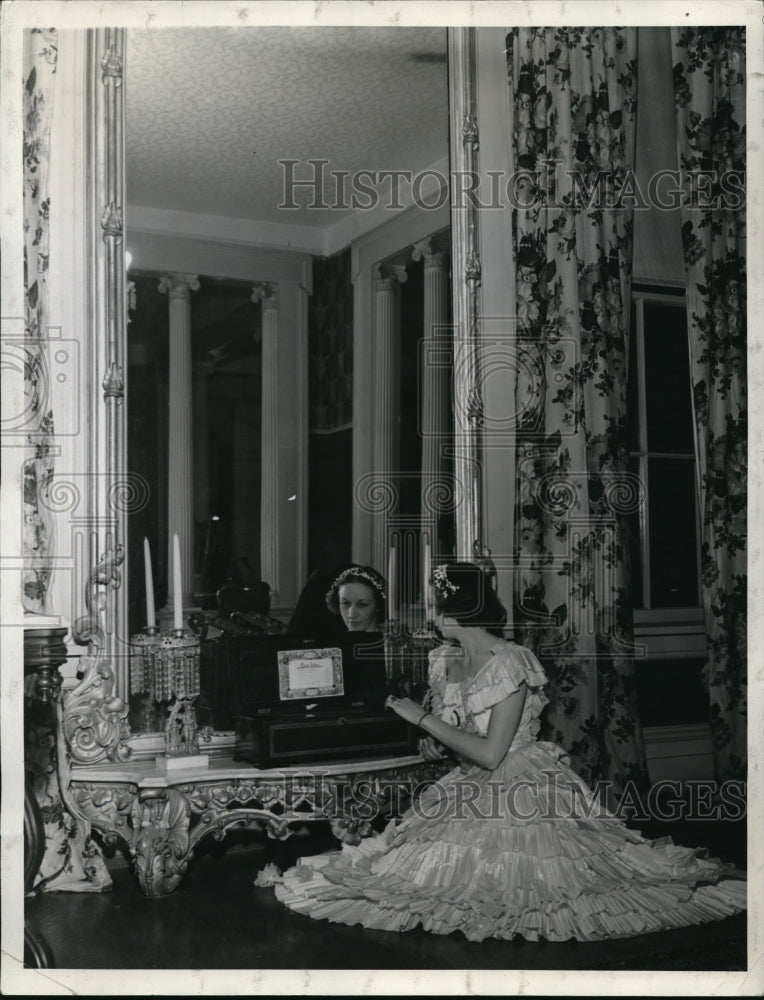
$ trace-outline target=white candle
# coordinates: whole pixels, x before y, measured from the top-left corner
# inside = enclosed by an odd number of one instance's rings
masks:
[[[173,538],[173,587],[174,609],[174,630],[182,630],[183,626],[182,609],[182,590],[181,573],[180,550],[178,535],[174,533]]]
[[[395,578],[396,576],[396,552],[395,545],[391,543],[388,564],[388,619],[392,621],[396,618]]]
[[[423,574],[424,585],[423,585],[426,621],[431,621],[434,617],[434,609],[432,600],[431,579],[431,550],[429,536],[425,535]]]
[[[148,627],[156,627],[152,567],[150,549],[148,539],[144,537],[144,555],[145,577],[146,605],[146,622]]]

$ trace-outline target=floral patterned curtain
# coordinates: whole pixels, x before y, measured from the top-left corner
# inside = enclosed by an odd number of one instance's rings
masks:
[[[25,411],[31,456],[24,464],[24,526],[23,545],[25,561],[22,602],[26,612],[46,612],[46,599],[50,580],[53,539],[53,523],[50,503],[46,503],[53,476],[53,415],[48,406],[48,378],[47,339],[49,322],[47,280],[49,265],[49,219],[50,201],[47,188],[50,151],[50,132],[58,51],[56,30],[33,29],[25,33],[23,110],[24,246],[25,295]]]
[[[48,191],[51,128],[58,57],[57,32],[53,29],[33,29],[25,33],[23,110],[24,254],[25,286],[25,415],[30,455],[24,465],[24,549],[23,606],[28,613],[46,613],[54,540],[51,502],[48,497],[53,477],[54,420],[49,404],[48,328],[51,322],[48,303],[50,197]],[[66,803],[65,782],[56,763],[58,757],[65,760],[65,747],[56,745],[63,731],[60,718],[56,726],[47,707],[30,703],[25,713],[25,766],[42,813],[45,836],[45,852],[34,884],[37,891],[105,891],[112,885],[106,864],[84,821],[78,819]]]
[[[628,548],[626,516],[640,500],[640,490],[628,474],[625,431],[627,350],[632,252],[633,200],[622,195],[622,187],[634,165],[636,96],[636,28],[513,28],[506,37],[515,171],[519,171],[513,219],[519,352],[518,399],[527,400],[518,428],[516,537],[518,638],[540,655],[550,678],[550,704],[545,715],[547,736],[565,746],[579,771],[590,780],[609,778],[617,789],[631,779],[641,786],[647,776],[634,681],[631,610],[628,595]]]
[[[710,713],[717,778],[744,777],[746,756],[746,475],[747,453],[746,348],[745,151],[745,29],[741,27],[692,27],[672,30],[679,166],[683,177],[682,235],[687,281],[688,321],[702,530],[701,563],[708,658],[706,673],[710,694]]]
[[[76,807],[67,794],[69,780],[63,734],[63,722],[58,704],[54,710],[50,705],[32,701],[27,704],[25,715],[25,768],[40,808],[45,836],[45,849],[33,887],[36,892],[100,892],[111,890],[112,880],[100,849],[90,833],[89,824],[78,817]],[[54,711],[58,712],[59,718],[51,717]]]

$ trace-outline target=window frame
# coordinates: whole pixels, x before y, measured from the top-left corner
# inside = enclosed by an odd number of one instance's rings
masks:
[[[639,513],[639,549],[642,566],[642,605],[633,607],[635,641],[645,648],[646,658],[687,659],[706,655],[706,641],[702,600],[702,583],[700,559],[701,533],[697,462],[697,454],[658,452],[649,450],[647,438],[647,406],[645,372],[644,303],[665,304],[687,310],[685,287],[672,285],[662,286],[636,281],[632,283],[631,297],[635,312],[635,322],[629,336],[635,338],[637,372],[628,371],[628,379],[637,378],[636,396],[638,408],[637,435],[637,449],[629,448],[629,460],[637,460],[640,479],[645,485],[645,502]],[[696,534],[697,604],[658,608],[651,607],[650,580],[650,551],[649,462],[651,458],[685,459],[693,462],[695,473],[695,522]]]

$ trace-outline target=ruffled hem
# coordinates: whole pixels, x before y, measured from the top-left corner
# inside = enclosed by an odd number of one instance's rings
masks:
[[[469,940],[521,936],[529,940],[597,940],[624,937],[715,920],[746,909],[746,886],[742,875],[700,850],[678,846],[669,839],[648,840],[612,815],[562,759],[564,753],[553,744],[538,744],[510,753],[497,771],[458,767],[425,790],[397,827],[392,821],[382,834],[336,852],[307,859],[284,874],[284,883],[276,887],[277,897],[289,907],[317,918],[380,929],[403,931],[419,925],[434,933],[447,934],[459,929]]]
[[[361,869],[356,874],[338,865],[337,855],[322,855],[284,873],[284,882],[274,888],[278,899],[293,910],[313,917],[347,925],[360,924],[366,928],[402,932],[421,926],[431,933],[444,934],[461,931],[469,941],[481,941],[489,938],[564,941],[571,939],[590,941],[632,936],[718,920],[746,909],[746,884],[734,880],[701,886],[691,892],[681,886],[634,886],[553,899],[534,905],[521,890],[509,890],[500,899],[482,895],[471,885],[458,892],[454,886],[428,890],[389,874],[382,879],[372,879]]]

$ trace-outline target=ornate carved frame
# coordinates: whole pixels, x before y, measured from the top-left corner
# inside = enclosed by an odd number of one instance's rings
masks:
[[[465,198],[466,204],[457,204],[451,211],[453,293],[453,317],[455,333],[454,370],[454,404],[455,438],[454,473],[465,500],[456,510],[457,551],[460,558],[469,560],[482,551],[481,434],[483,407],[479,366],[478,324],[481,265],[479,250],[479,214],[477,205]],[[452,177],[476,173],[478,165],[479,137],[476,98],[476,29],[460,27],[448,30],[449,94]]]
[[[106,28],[86,31],[85,63],[86,125],[87,226],[88,296],[83,333],[88,360],[89,383],[87,456],[88,498],[87,565],[92,567],[85,585],[86,614],[72,625],[73,640],[88,647],[88,655],[81,660],[79,684],[63,696],[62,713],[67,747],[75,764],[118,760],[126,758],[128,675],[126,590],[122,585],[126,530],[122,492],[129,487],[126,464],[125,366],[126,346],[126,284],[124,236],[124,87],[125,29]]]
[[[128,486],[124,371],[126,351],[126,278],[124,254],[125,158],[124,68],[126,32],[122,27],[87,30],[87,154],[90,282],[87,323],[91,385],[89,408],[90,533],[88,563],[92,568],[86,584],[87,615],[73,626],[74,640],[89,646],[77,688],[64,696],[64,726],[72,762],[84,764],[123,760],[127,754],[128,645],[126,588],[122,587],[126,527],[119,496]],[[468,204],[452,212],[453,307],[456,330],[454,386],[456,431],[455,470],[466,500],[457,510],[457,545],[460,557],[471,558],[481,548],[481,440],[482,410],[478,358],[478,301],[481,273],[477,206]],[[476,171],[479,145],[476,100],[475,28],[448,28],[449,94],[452,171]]]

